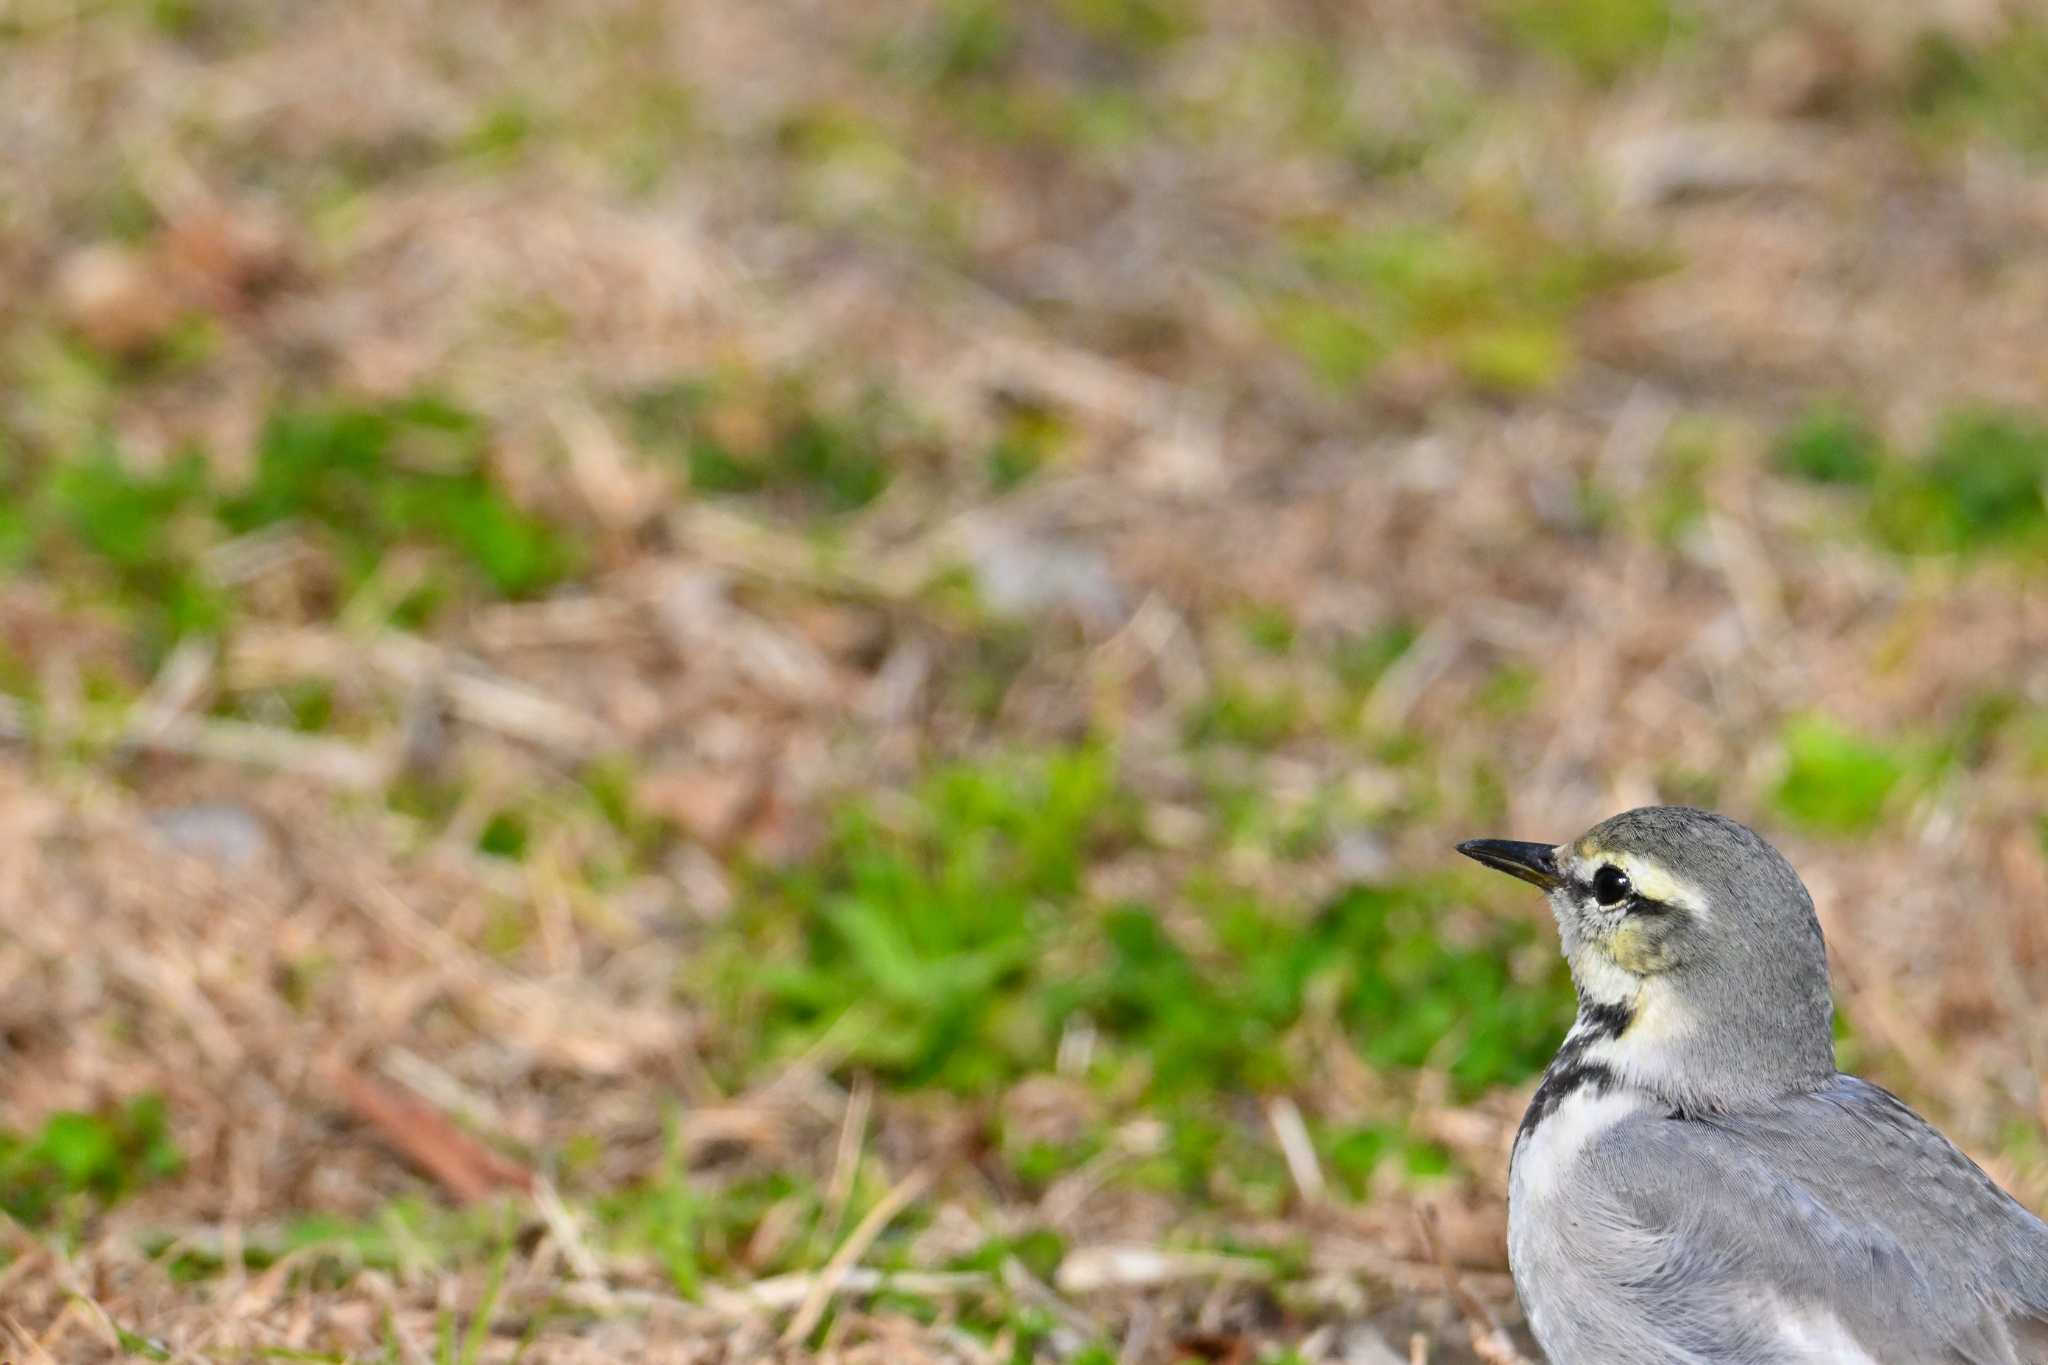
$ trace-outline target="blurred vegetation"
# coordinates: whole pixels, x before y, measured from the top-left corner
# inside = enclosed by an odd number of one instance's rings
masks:
[[[2030,17],[1994,42],[1976,46],[1935,30],[1918,38],[1906,84],[1906,105],[1911,114],[1933,133],[1950,138],[1984,129],[2035,158],[2048,154],[2048,104],[2041,96],[2048,83],[2048,30],[2038,17]]]
[[[1877,825],[1892,794],[1906,774],[1906,761],[1886,747],[1851,733],[1822,716],[1796,718],[1787,728],[1784,739],[1787,755],[1786,771],[1773,796],[1780,814],[1790,822],[1816,832],[1835,834],[1862,834]]]
[[[1465,381],[1481,390],[1518,394],[1546,389],[1564,376],[1574,358],[1568,323],[1577,309],[1596,293],[1645,276],[1656,262],[1638,255],[1552,241],[1532,223],[1512,215],[1488,214],[1466,231],[1434,224],[1366,231],[1320,225],[1303,227],[1294,240],[1305,287],[1278,298],[1272,305],[1275,331],[1326,383],[1341,388],[1357,384],[1395,353],[1416,347],[1445,355]]]
[[[1315,1018],[1357,1040],[1368,1063],[1395,1071],[1447,1067],[1461,1099],[1534,1075],[1548,1059],[1571,997],[1562,966],[1525,921],[1492,921],[1472,938],[1447,942],[1441,930],[1470,895],[1470,883],[1430,879],[1358,885],[1316,908],[1275,905],[1221,882],[1191,887],[1187,906],[1200,916],[1204,953],[1193,954],[1165,929],[1161,907],[1091,901],[1081,881],[1084,869],[1141,836],[1101,749],[943,770],[889,820],[857,807],[843,813],[834,836],[811,864],[764,879],[735,916],[736,932],[707,969],[705,988],[719,998],[741,1074],[772,1058],[795,1056],[829,1034],[842,1040],[850,1061],[892,1085],[990,1094],[1054,1066],[1063,1033],[1080,1022],[1098,1039],[1089,1067],[1092,1083],[1132,1108],[1180,1112],[1190,1124],[1216,1094],[1290,1090],[1309,1081],[1316,1065],[1302,1030]],[[1390,1144],[1380,1127],[1327,1135],[1340,1169],[1360,1179]]]
[[[422,552],[410,586],[382,608],[392,624],[420,627],[456,601],[530,597],[563,581],[577,565],[581,554],[575,533],[515,504],[489,474],[483,426],[474,416],[437,400],[426,398],[379,407],[330,406],[282,409],[269,417],[256,448],[252,477],[234,487],[223,486],[200,451],[181,451],[156,469],[141,468],[103,437],[74,454],[16,455],[5,475],[10,498],[0,513],[0,546],[15,568],[55,578],[132,623],[138,662],[147,667],[179,636],[220,633],[239,609],[233,589],[208,562],[234,538],[284,529],[308,539],[330,574],[318,589],[332,611],[356,597],[404,548]]]
[[[143,1095],[118,1108],[96,1113],[64,1111],[51,1115],[33,1136],[0,1132],[0,1210],[18,1222],[39,1227],[62,1218],[75,1218],[179,1172],[184,1160],[168,1133],[164,1104],[157,1097]]]
[[[667,57],[680,38],[647,13],[574,15],[566,56],[508,75],[451,30],[424,43],[449,107],[281,147],[217,111],[165,119],[163,136],[230,201],[278,209],[293,250],[214,291],[183,284],[111,318],[38,280],[0,320],[0,569],[32,610],[0,622],[0,693],[29,753],[189,800],[174,762],[137,759],[126,733],[178,643],[313,626],[347,646],[400,631],[605,719],[697,706],[650,739],[597,752],[436,732],[367,800],[402,860],[460,859],[491,887],[461,946],[542,983],[648,952],[702,1031],[687,1062],[692,1097],[749,1095],[810,1059],[887,1116],[948,1114],[997,1213],[949,1266],[993,1275],[988,1296],[943,1310],[1021,1365],[1069,1326],[1002,1274],[1012,1261],[1050,1282],[1069,1245],[1018,1209],[1070,1181],[1171,1206],[1171,1242],[1301,1267],[1285,1240],[1232,1238],[1311,1199],[1275,1137],[1273,1104],[1298,1102],[1311,1156],[1341,1205],[1499,1181],[1487,1140],[1570,1022],[1571,986],[1536,898],[1448,862],[1446,832],[1538,836],[1521,789],[1742,805],[1827,857],[1890,840],[1989,770],[2017,803],[2048,773],[2048,708],[2012,678],[1914,683],[1915,660],[1944,648],[1950,593],[2029,590],[2048,556],[2048,426],[2011,381],[1893,403],[1853,357],[1776,354],[1784,308],[1900,266],[1876,219],[1985,291],[2030,288],[2024,171],[2048,151],[2048,27],[2022,15],[1990,37],[1940,26],[1858,48],[1822,16],[1732,17],[1690,0],[1477,0],[1428,10],[1397,54],[1335,6],[1218,7],[1190,0],[944,0],[875,19],[851,6],[796,41],[851,42],[826,80],[763,79],[741,99]],[[817,1269],[889,1185],[865,1148],[839,1173],[693,1153],[679,1100],[657,1139],[650,1093],[630,1169],[596,1125],[538,1153],[600,1251],[695,1299],[720,1282]],[[175,1181],[183,1162],[161,1101],[148,1098],[0,1132],[0,1211],[60,1238]],[[315,1287],[497,1265],[531,1233],[507,1207],[452,1212],[414,1190],[346,1216],[273,1209],[242,1255]],[[487,223],[426,273],[502,234],[521,266],[446,304],[458,336],[415,378],[399,327],[358,354],[343,336],[376,226],[428,211]],[[196,255],[162,164],[131,148],[49,193],[49,239],[0,256],[0,272],[115,246],[138,271]],[[215,668],[193,712],[368,747],[460,722],[322,675],[245,687]],[[482,625],[615,605],[651,640],[661,571],[717,577],[722,615],[697,639],[492,649]],[[195,67],[286,31],[279,15],[162,0],[98,7],[76,23]],[[1783,643],[1859,612],[1901,619],[1843,649],[1891,691],[1866,708]],[[1107,625],[1065,600],[1004,601],[981,520],[1002,530],[1033,589],[1066,574],[1122,604]],[[1643,203],[1614,204],[1608,136],[1664,158]],[[913,1208],[874,1241],[866,1264],[904,1268],[935,1216]],[[311,951],[275,988],[294,1012],[351,966]],[[1723,164],[1689,138],[1727,125],[1786,133]],[[438,1360],[477,1359],[490,1302],[445,1324]],[[153,1246],[186,1279],[218,1276],[228,1251],[196,1241]],[[561,412],[588,413],[617,469],[585,470]],[[1664,705],[1740,718],[1740,736],[1660,729]],[[753,627],[787,649],[751,673],[716,655]],[[707,815],[708,753],[759,782]],[[41,40],[40,21],[0,19],[0,59]],[[2000,1151],[2039,1170],[2039,1137],[2019,1121]],[[1782,281],[1728,262],[1786,242]],[[1033,1123],[1014,1101],[1056,1088],[1061,1123]],[[562,243],[616,229],[627,245],[584,261]],[[634,274],[637,251],[713,280]],[[2048,847],[2048,819],[2025,806],[2018,845]],[[822,702],[771,685],[790,658]],[[1840,151],[1865,199],[1821,178]],[[0,237],[34,204],[0,196]],[[1120,1358],[1061,1337],[1070,1362]],[[1863,1037],[1856,1060],[1906,1065]]]
[[[1946,414],[1923,450],[1911,453],[1894,452],[1863,419],[1839,407],[1821,407],[1804,416],[1785,433],[1777,447],[1777,463],[1790,474],[1810,482],[1853,489],[1863,494],[1865,519],[1871,536],[1889,549],[1908,554],[1966,553],[1995,548],[2015,548],[2037,553],[2048,546],[2042,534],[2048,527],[2048,428],[2029,414],[1985,408],[1960,409]]]
[[[1685,12],[1668,0],[1502,0],[1495,11],[1512,36],[1538,50],[1566,61],[1586,77],[1597,82],[1611,82],[1632,65],[1656,55],[1688,29]]]

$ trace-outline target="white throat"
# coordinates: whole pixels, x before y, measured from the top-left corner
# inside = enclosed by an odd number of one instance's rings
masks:
[[[1675,1045],[1691,1031],[1692,1021],[1663,983],[1626,973],[1608,963],[1612,977],[1579,976],[1583,998],[1579,1014],[1538,1087],[1518,1134],[1511,1162],[1511,1202],[1545,1199],[1590,1143],[1615,1123],[1643,1110],[1669,1110],[1669,1101],[1660,1097],[1681,1092],[1682,1060]]]

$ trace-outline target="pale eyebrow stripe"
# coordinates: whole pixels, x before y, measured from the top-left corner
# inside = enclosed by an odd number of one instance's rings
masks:
[[[1624,869],[1640,895],[1661,904],[1682,908],[1702,915],[1706,908],[1706,897],[1695,884],[1669,871],[1663,864],[1641,855],[1622,853],[1607,855],[1607,860]]]
[[[1706,898],[1695,884],[1670,872],[1662,863],[1642,855],[1623,851],[1611,853],[1592,840],[1583,840],[1572,848],[1572,881],[1581,884],[1587,883],[1601,864],[1613,864],[1627,873],[1637,892],[1646,899],[1701,915],[1706,913]]]

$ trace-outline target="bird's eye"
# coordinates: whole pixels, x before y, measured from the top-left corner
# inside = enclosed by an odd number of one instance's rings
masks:
[[[1592,882],[1595,898],[1602,906],[1614,906],[1629,897],[1633,890],[1629,876],[1620,868],[1611,864],[1604,864],[1595,872]]]

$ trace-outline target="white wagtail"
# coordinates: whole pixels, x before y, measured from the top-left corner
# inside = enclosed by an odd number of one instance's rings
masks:
[[[1535,1335],[1555,1365],[2048,1365],[2048,1228],[1904,1103],[1879,1087],[1836,1071],[1826,950],[1809,894],[1785,859],[1751,830],[1716,813],[1655,806],[1619,814],[1565,845],[1482,839],[1459,844],[1459,852],[1545,890],[1578,993],[1578,1017],[1533,1096],[1510,1157],[1509,1253],[1513,1277]]]

